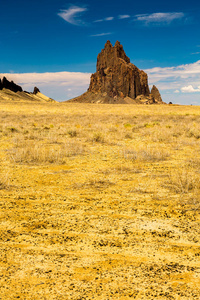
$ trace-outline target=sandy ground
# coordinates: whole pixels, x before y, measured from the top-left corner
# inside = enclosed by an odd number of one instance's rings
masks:
[[[1,161],[0,218],[0,299],[155,299],[200,299],[200,264],[199,169],[200,163],[199,152],[200,140],[196,132],[199,132],[200,108],[172,106],[153,107],[129,106],[63,104],[21,104],[0,102],[1,131],[0,152]],[[44,146],[45,140],[45,147],[53,147],[58,150],[62,143],[71,148],[67,155],[51,161],[48,157],[41,162],[36,152]],[[32,149],[38,143],[38,148],[31,154],[24,154],[27,149],[27,141],[32,143]],[[81,146],[74,153],[72,149],[77,145]]]

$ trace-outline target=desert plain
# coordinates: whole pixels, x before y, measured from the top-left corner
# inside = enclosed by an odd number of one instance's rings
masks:
[[[0,299],[80,299],[200,299],[200,106],[161,105],[125,105],[62,103],[49,103],[3,100],[0,103],[0,284]]]

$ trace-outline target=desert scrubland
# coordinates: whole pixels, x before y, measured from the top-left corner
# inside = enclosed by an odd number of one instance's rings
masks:
[[[0,281],[0,299],[150,299],[200,299],[200,107],[167,105],[114,105],[45,103],[0,101]]]

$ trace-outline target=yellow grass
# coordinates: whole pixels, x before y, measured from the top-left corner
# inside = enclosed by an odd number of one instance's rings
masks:
[[[186,106],[99,105],[85,104],[34,103],[1,101],[0,106],[0,241],[1,245],[0,260],[0,299],[176,299],[199,299],[200,291],[200,221],[199,217],[200,205],[200,107]]]

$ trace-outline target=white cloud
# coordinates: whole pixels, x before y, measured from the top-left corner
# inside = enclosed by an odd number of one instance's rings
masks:
[[[180,65],[175,67],[170,67],[162,68],[158,67],[150,69],[146,69],[145,71],[148,75],[150,85],[151,84],[155,84],[159,89],[163,98],[167,102],[172,101],[178,103],[178,102],[186,104],[191,104],[194,99],[200,104],[199,85],[200,87],[200,60],[196,62],[191,64]],[[192,97],[190,96],[193,92]],[[178,92],[175,91],[180,91]]]
[[[86,24],[80,19],[80,17],[82,14],[82,13],[87,11],[87,8],[83,7],[76,6],[72,6],[68,8],[70,9],[62,10],[61,9],[60,13],[58,13],[58,17],[59,16],[69,23],[75,25],[82,25]]]
[[[154,83],[159,82],[163,87],[163,89],[176,89],[180,88],[189,84],[191,84],[195,86],[198,86],[200,82],[200,59],[196,62],[191,64],[180,65],[175,67],[169,67],[163,68],[157,67],[145,70],[149,76],[149,78],[150,82]]]
[[[121,19],[125,19],[130,18],[130,15],[119,15],[118,18]]]
[[[145,24],[145,25],[156,24],[169,24],[175,20],[179,20],[183,18],[185,15],[184,13],[180,12],[174,12],[170,13],[159,13],[145,14],[135,15],[135,21],[138,21]]]
[[[195,55],[200,54],[200,52],[195,52],[190,54]]]
[[[98,37],[105,36],[113,34],[112,32],[107,32],[109,33],[103,33],[91,35],[89,36],[93,37]]]
[[[185,86],[181,88],[181,91],[184,93],[191,93],[200,92],[200,86],[199,86],[196,88],[195,88],[191,85],[187,85],[189,86]]]
[[[179,90],[175,90],[174,93],[180,93],[180,91]]]

